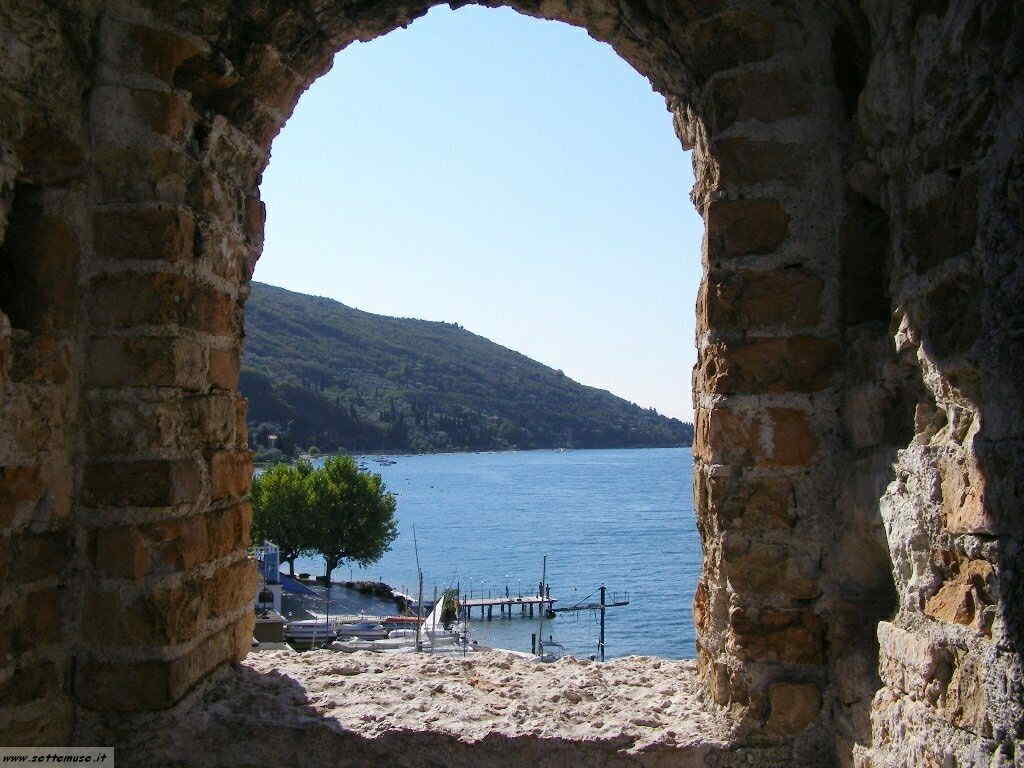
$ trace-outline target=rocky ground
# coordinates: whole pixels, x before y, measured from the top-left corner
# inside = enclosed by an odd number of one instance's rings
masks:
[[[706,705],[700,697],[695,662],[631,656],[602,664],[570,657],[545,665],[502,651],[486,651],[464,656],[319,652],[255,651],[238,667],[215,676],[171,711],[151,715],[146,722],[120,722],[111,732],[109,724],[90,723],[95,738],[130,738],[126,731],[147,735],[119,752],[118,763],[221,766],[299,763],[306,766],[513,766],[699,766],[732,764],[727,753],[732,725],[724,714]]]

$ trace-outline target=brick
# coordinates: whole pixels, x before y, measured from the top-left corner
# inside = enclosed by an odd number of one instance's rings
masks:
[[[248,450],[239,452],[229,451],[222,451],[214,454],[210,459],[211,493],[214,499],[229,497],[241,498],[248,493],[252,476],[252,454]]]
[[[100,337],[91,340],[87,380],[88,385],[100,387],[148,386],[176,386],[192,390],[199,390],[205,382],[206,365],[205,348],[197,342],[184,338],[170,339],[163,337]]]
[[[119,22],[108,22],[112,28],[113,35],[106,53],[114,63],[128,70],[153,76],[168,83],[173,83],[176,71],[183,63],[201,52],[201,47],[192,39],[161,29],[135,24],[123,24]]]
[[[209,383],[214,388],[233,391],[237,389],[240,369],[240,351],[236,346],[228,349],[221,349],[211,348],[209,352]]]
[[[191,259],[193,254],[194,234],[194,222],[190,213],[174,206],[160,205],[155,207],[127,210],[102,210],[94,214],[93,221],[96,253],[99,259],[126,260],[161,260],[172,262]]]
[[[206,515],[207,527],[207,537],[210,559],[222,557],[245,548],[249,546],[252,515],[251,506],[247,503],[243,503],[219,510],[212,510]]]
[[[225,447],[234,445],[235,437],[234,431],[236,418],[235,400],[238,395],[216,392],[215,393],[190,397],[186,402],[186,408],[191,427],[195,435],[194,442],[212,447]]]
[[[133,526],[120,526],[113,528],[100,529],[92,533],[92,552],[93,566],[97,572],[105,576],[139,580],[147,573],[149,566],[149,552],[139,529]]]
[[[975,559],[961,562],[953,576],[946,580],[936,593],[927,600],[924,609],[925,614],[944,622],[971,626],[980,631],[988,633],[990,619],[984,615],[984,608],[995,604],[995,573],[993,567],[986,561]]]
[[[208,541],[208,521],[204,515],[196,515],[181,519],[177,519],[161,522],[144,528],[143,537],[147,544],[154,572],[173,572],[186,571],[199,564],[208,560],[210,556],[210,549]]]
[[[60,745],[72,743],[72,726],[73,722],[71,701],[64,695],[59,692],[54,698],[31,703],[18,708],[4,709],[0,718],[0,744],[13,747],[22,747],[44,745]]]
[[[705,79],[713,73],[732,68],[744,63],[760,61],[769,58],[775,51],[776,28],[772,21],[744,11],[729,11],[695,24],[690,31],[687,49],[690,53],[690,63]]]
[[[86,465],[83,487],[83,497],[86,503],[97,506],[126,506],[159,507],[194,501],[198,496],[202,487],[201,477],[196,464],[191,460],[157,460],[130,462],[94,462]]]
[[[746,70],[718,76],[709,85],[706,100],[706,110],[712,135],[718,135],[736,122],[751,120],[769,123],[805,114],[810,110],[811,105],[809,97],[810,83],[804,78],[792,73],[778,70],[765,72]]]
[[[23,335],[18,334],[14,340],[13,363],[11,367],[11,381],[18,382],[44,383],[62,385],[68,381],[71,375],[71,345],[69,341],[56,336],[39,334]]]
[[[767,459],[767,463],[782,466],[804,466],[810,463],[818,448],[819,442],[812,430],[806,413],[795,409],[771,408],[768,412],[772,429],[772,450]]]
[[[724,530],[734,529],[756,531],[793,528],[797,520],[794,482],[785,477],[759,477],[755,478],[715,475],[707,478],[707,509],[716,519],[720,528]]]
[[[208,603],[208,619],[215,620],[231,615],[252,602],[257,587],[257,571],[252,561],[245,558],[217,572],[203,589]]]
[[[789,218],[780,202],[773,200],[714,201],[707,206],[706,220],[709,256],[713,263],[718,260],[773,252],[785,241],[789,231]]]
[[[798,733],[806,728],[817,716],[821,708],[822,700],[820,691],[815,685],[806,683],[777,683],[769,687],[769,716],[765,726],[767,730],[779,734],[790,735]]]
[[[813,392],[827,388],[833,378],[838,348],[835,342],[815,337],[798,336],[786,338],[756,339],[744,342],[729,342],[710,345],[703,352],[698,370],[700,391],[722,394],[755,393]]]
[[[782,544],[762,542],[740,533],[726,535],[723,543],[722,568],[734,589],[744,593],[762,595],[784,595],[791,598],[803,600],[816,598],[822,591],[815,576],[816,563],[803,561]]]
[[[94,91],[91,104],[92,119],[97,145],[127,145],[139,142],[152,141],[154,133],[176,140],[183,138],[195,117],[189,103],[176,93],[172,92],[116,86],[102,86]]]
[[[21,178],[25,181],[42,186],[65,184],[84,175],[86,170],[85,161],[87,142],[82,130],[78,126],[62,125],[52,119],[33,118],[29,121],[24,131],[14,147],[14,151],[22,167]]]
[[[221,664],[240,660],[250,639],[254,618],[247,617],[208,638],[182,657],[168,661],[122,662],[87,659],[79,667],[77,687],[82,705],[91,710],[128,712],[166,709],[178,701],[197,682]]]
[[[0,683],[0,701],[9,706],[15,706],[52,697],[60,691],[60,676],[58,670],[52,662],[46,662],[41,664],[16,669],[11,677],[4,682]]]
[[[24,583],[49,577],[61,573],[66,566],[73,550],[71,534],[67,531],[53,531],[42,533],[27,533],[12,536],[9,540],[10,552],[9,574],[11,581]]]
[[[796,266],[780,270],[767,272],[739,271],[735,272],[711,271],[699,299],[698,315],[701,328],[713,327],[722,330],[735,329],[749,329],[766,326],[781,326],[796,328],[818,325],[822,318],[822,301],[823,281],[816,275]]]
[[[147,203],[159,202],[163,204],[181,203],[186,199],[188,186],[187,180],[192,178],[197,166],[196,160],[188,155],[183,147],[154,142],[143,142],[127,146],[101,145],[95,149],[95,174],[99,202],[108,204]],[[97,251],[98,256],[103,257],[104,253]]]
[[[180,402],[164,400],[151,400],[119,389],[88,393],[84,410],[86,446],[94,459],[105,457],[117,460],[126,455],[156,457],[182,453],[195,447],[193,436],[189,434],[184,411]]]
[[[718,405],[711,409],[698,408],[696,419],[694,451],[697,457],[714,464],[751,465],[764,453],[761,444],[761,422],[759,416],[740,414],[727,407]]]
[[[119,591],[89,590],[86,596],[82,626],[85,639],[98,647],[173,645],[192,639],[207,616],[203,585],[192,581],[187,581],[180,586],[168,589],[159,589],[126,599]]]
[[[762,141],[739,137],[713,139],[709,148],[711,156],[718,163],[720,178],[724,184],[749,184],[779,182],[791,183],[803,180],[812,164],[807,145]]]
[[[40,467],[36,466],[26,467],[9,467],[0,467],[0,528],[4,528],[10,525],[19,512],[33,506],[41,500],[45,493],[45,487]]]
[[[741,659],[763,663],[823,664],[825,653],[825,627],[820,618],[808,610],[784,610],[762,609],[753,618],[741,610],[734,610],[730,615],[730,647]]]

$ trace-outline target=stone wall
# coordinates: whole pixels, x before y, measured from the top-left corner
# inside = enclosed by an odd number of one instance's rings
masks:
[[[854,3],[515,0],[507,4],[528,15],[573,23],[611,46],[664,94],[682,145],[692,150],[697,182],[691,198],[705,220],[697,333],[695,499],[706,558],[695,602],[699,675],[708,699],[741,723],[735,738],[805,765],[963,765],[1024,759],[1020,657],[1022,443],[1021,352],[1022,41],[1024,21],[1012,2]],[[253,572],[245,557],[250,516],[244,402],[236,392],[246,286],[262,246],[264,211],[258,188],[273,140],[305,90],[349,43],[385,34],[425,13],[431,1],[365,3],[240,0],[0,0],[0,650],[0,743],[60,743],[77,738],[76,723],[109,712],[131,714],[171,707],[209,673],[246,654]]]

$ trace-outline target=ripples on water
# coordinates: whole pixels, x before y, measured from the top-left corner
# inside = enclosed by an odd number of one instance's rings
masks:
[[[596,588],[604,581],[610,594],[629,592],[630,606],[608,609],[606,623],[606,656],[642,654],[685,659],[695,656],[691,604],[702,557],[692,509],[690,448],[658,449],[541,451],[398,456],[395,465],[378,464],[379,457],[361,457],[359,461],[382,476],[398,500],[399,537],[381,562],[365,570],[342,565],[332,574],[335,580],[380,578],[405,592],[416,592],[416,569],[412,532],[415,524],[426,595],[459,583],[464,591],[522,594],[534,594],[540,579],[542,554],[548,554],[548,582],[559,607],[597,599]],[[537,631],[537,620],[499,619],[496,607],[494,621],[480,621],[478,611],[470,625],[472,636],[482,644],[529,651],[531,633]],[[561,614],[544,629],[575,655],[595,653],[598,631],[596,614]],[[296,561],[297,572],[323,573],[322,560],[312,558]]]

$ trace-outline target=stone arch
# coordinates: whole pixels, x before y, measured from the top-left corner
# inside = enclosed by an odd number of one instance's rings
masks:
[[[955,744],[960,755],[1005,753],[1020,741],[1021,715],[982,670],[983,659],[1019,689],[1017,582],[998,573],[1021,539],[1009,513],[1020,488],[1001,479],[1021,468],[1019,392],[983,371],[1014,372],[1015,313],[967,312],[965,324],[949,321],[978,295],[1010,308],[1017,263],[987,256],[1021,241],[1011,201],[1019,198],[1020,155],[1009,114],[966,84],[909,83],[916,52],[933,68],[954,50],[968,71],[988,71],[1006,103],[1020,103],[1006,51],[1020,45],[1022,21],[1009,2],[875,14],[844,4],[678,2],[671,5],[547,0],[507,4],[528,15],[573,23],[610,44],[666,97],[682,145],[693,149],[697,183],[691,195],[705,222],[695,378],[695,493],[706,558],[695,605],[700,674],[709,697],[742,717],[740,740],[810,764],[871,759],[899,764],[901,723]],[[0,74],[0,295],[1,521],[5,545],[1,648],[9,662],[0,675],[0,732],[21,743],[67,743],[82,712],[157,710],[171,706],[211,672],[246,655],[253,573],[246,560],[249,469],[243,402],[236,392],[245,286],[262,244],[263,211],[257,188],[274,137],[304,91],[348,42],[372,39],[425,13],[432,3],[100,1],[0,9],[7,45]],[[881,666],[874,625],[895,610],[887,543],[877,515],[882,490],[896,565],[909,571],[935,556],[932,583],[900,581],[900,614],[882,625]],[[957,601],[969,598],[976,617],[1007,616],[987,640],[965,639]],[[912,94],[939,116],[937,128],[913,128],[903,111]],[[946,523],[922,488],[941,485]],[[901,525],[917,549],[899,550]],[[987,698],[967,700],[972,680]],[[925,443],[946,440],[937,459]],[[949,426],[969,411],[972,427]]]

